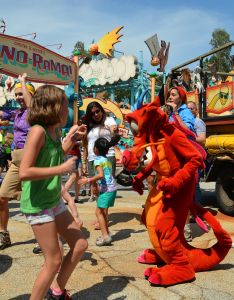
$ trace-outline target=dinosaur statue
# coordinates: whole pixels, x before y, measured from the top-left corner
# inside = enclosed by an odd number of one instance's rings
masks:
[[[157,71],[162,72],[163,72],[167,63],[168,59],[170,43],[169,42],[167,47],[166,48],[166,43],[165,41],[161,41],[161,48],[158,54],[158,57],[160,61],[160,68],[157,68]],[[166,51],[164,56],[164,52],[166,49]]]
[[[195,272],[207,270],[215,266],[223,260],[232,246],[232,241],[229,235],[221,226],[212,214],[192,201],[196,185],[195,173],[198,168],[203,168],[203,157],[196,147],[174,123],[169,121],[167,115],[159,108],[162,104],[164,96],[164,85],[159,94],[151,104],[143,104],[144,92],[138,100],[134,112],[125,115],[135,139],[131,152],[125,149],[122,158],[124,167],[130,171],[135,170],[139,164],[143,168],[135,177],[132,184],[133,190],[142,195],[144,186],[143,182],[153,171],[157,171],[157,186],[149,193],[141,219],[148,231],[149,236],[154,249],[145,249],[138,259],[140,263],[152,264],[167,263],[160,268],[151,267],[146,269],[144,274],[151,284],[161,286],[167,286],[195,280]],[[196,213],[200,215],[212,228],[217,239],[217,243],[208,249],[198,249],[188,244],[184,237],[184,226],[189,209],[194,216],[197,223],[204,231],[208,231],[206,226]]]

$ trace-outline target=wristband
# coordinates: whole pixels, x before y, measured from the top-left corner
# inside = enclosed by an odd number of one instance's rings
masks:
[[[77,142],[79,141],[74,138],[74,134],[71,134],[70,138],[73,142]]]
[[[86,164],[87,162],[86,161],[82,161],[82,164]]]
[[[89,185],[90,183],[90,178],[87,178]]]

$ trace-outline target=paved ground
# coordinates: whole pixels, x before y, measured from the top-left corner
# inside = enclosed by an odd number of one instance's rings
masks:
[[[141,254],[143,249],[151,246],[146,229],[140,222],[140,217],[147,192],[141,197],[129,188],[119,187],[115,207],[110,209],[109,217],[110,223],[110,229],[114,236],[112,246],[96,247],[95,241],[100,232],[93,229],[91,223],[94,219],[95,203],[87,203],[88,197],[80,197],[86,202],[77,205],[81,217],[84,223],[83,232],[88,240],[89,247],[86,253],[76,268],[67,285],[67,289],[71,289],[73,299],[91,300],[102,299],[115,300],[132,299],[156,299],[160,300],[199,299],[213,300],[218,299],[234,299],[234,249],[231,249],[224,261],[219,265],[206,272],[196,273],[196,281],[167,288],[161,288],[150,286],[149,282],[144,278],[143,272],[147,266],[137,263],[137,257]],[[9,201],[10,213],[9,229],[12,240],[12,246],[0,252],[0,300],[13,299],[18,300],[29,299],[33,284],[43,262],[43,256],[33,254],[32,250],[35,244],[34,236],[30,227],[27,223],[19,208],[19,201]],[[206,207],[212,212],[234,239],[234,233],[233,218],[225,216],[219,212],[215,202],[214,184],[201,183],[203,198]],[[203,233],[196,225],[192,223],[193,239],[192,245],[203,248],[209,247],[216,241],[212,231],[207,234]],[[64,247],[66,252],[68,248],[65,243]]]

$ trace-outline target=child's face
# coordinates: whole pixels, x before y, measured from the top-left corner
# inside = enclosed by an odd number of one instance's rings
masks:
[[[69,112],[68,107],[68,98],[65,94],[64,96],[63,103],[60,110],[60,114],[61,124],[60,122],[59,126],[64,127],[66,125]]]
[[[15,99],[19,104],[21,107],[22,108],[26,107],[25,101],[24,100],[22,88],[17,88],[15,91]]]
[[[99,156],[99,152],[97,148],[95,146],[93,150],[95,155],[98,156]]]

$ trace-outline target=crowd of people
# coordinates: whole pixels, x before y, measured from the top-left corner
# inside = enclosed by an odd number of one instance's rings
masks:
[[[114,206],[117,190],[115,182],[116,164],[115,151],[114,147],[120,140],[119,130],[114,118],[108,116],[102,106],[96,101],[92,102],[87,106],[86,113],[77,124],[71,127],[64,139],[61,128],[65,126],[68,118],[68,99],[64,91],[52,85],[43,85],[35,91],[33,85],[26,83],[27,74],[18,77],[19,82],[15,87],[15,99],[21,107],[17,110],[6,110],[0,111],[0,119],[13,122],[14,142],[12,148],[12,162],[10,153],[0,156],[0,172],[4,170],[9,160],[9,168],[2,183],[0,190],[0,250],[11,245],[10,235],[7,229],[9,214],[8,202],[10,198],[20,200],[20,208],[31,226],[38,244],[38,248],[44,253],[44,264],[34,284],[30,299],[70,299],[65,288],[67,282],[73,271],[88,247],[87,241],[81,231],[83,223],[80,218],[75,204],[81,204],[84,202],[79,198],[80,192],[80,187],[84,186],[81,195],[86,195],[86,185],[90,186],[90,195],[89,202],[96,201],[96,218],[92,223],[95,229],[100,229],[102,233],[96,240],[96,246],[109,245],[112,241],[112,235],[109,230],[108,209]],[[187,103],[186,91],[179,87],[174,87],[169,90],[164,110],[172,121],[174,115],[182,127],[195,132],[196,136],[196,142],[204,147],[206,136],[206,128],[202,120],[197,117],[197,108],[194,102]],[[187,242],[192,240],[189,213],[184,231]],[[151,174],[147,180],[149,192],[155,187],[156,181],[156,174]],[[71,248],[63,259],[63,247],[60,239],[61,235]],[[10,148],[4,141],[4,135],[6,128],[2,127],[0,131],[0,142],[5,149]],[[196,192],[196,202],[202,206],[201,193],[198,180]],[[68,174],[69,178],[64,187],[61,179],[62,174]],[[69,193],[73,183],[75,187],[75,196],[74,201]],[[52,287],[51,285],[59,269],[59,273]],[[66,203],[70,207],[71,214],[67,208]]]

